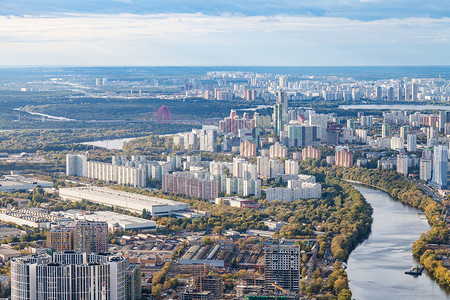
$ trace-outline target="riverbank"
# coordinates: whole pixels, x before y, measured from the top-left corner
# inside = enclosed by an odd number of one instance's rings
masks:
[[[349,180],[370,186],[382,190],[387,193],[394,199],[425,212],[428,222],[433,227],[421,235],[419,239],[413,245],[412,253],[439,284],[446,289],[450,289],[450,273],[443,265],[440,249],[431,249],[429,244],[441,244],[445,245],[444,249],[447,249],[447,245],[449,234],[446,223],[440,214],[443,206],[424,194],[420,187],[395,172],[363,169],[361,168],[352,169],[336,168],[336,176],[340,177],[344,180]]]
[[[373,209],[373,220],[370,236],[356,247],[351,253],[347,262],[347,272],[349,280],[349,285],[352,292],[352,299],[447,299],[448,295],[431,277],[425,274],[419,277],[408,276],[404,272],[418,263],[411,254],[411,247],[413,243],[422,233],[430,229],[430,225],[424,220],[417,216],[418,210],[393,199],[389,194],[379,189],[356,183],[352,186],[361,193]]]

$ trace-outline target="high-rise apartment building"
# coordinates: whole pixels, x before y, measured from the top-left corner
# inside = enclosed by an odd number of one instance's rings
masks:
[[[74,244],[74,239],[73,232],[74,228],[68,227],[56,227],[58,228],[53,228],[47,232],[47,247],[53,249],[57,252],[61,252],[73,250]]]
[[[264,270],[265,278],[265,288],[268,290],[274,290],[273,283],[275,283],[282,288],[294,293],[299,293],[300,289],[299,286],[301,262],[300,257],[300,245],[284,245],[267,244],[265,247],[265,266]]]
[[[447,122],[447,112],[445,111],[440,111],[439,114],[439,131],[444,132]]]
[[[307,148],[302,149],[302,159],[304,160],[308,158],[321,159],[321,153],[320,149],[310,146],[305,147]]]
[[[106,222],[81,221],[76,224],[73,235],[74,235],[74,250],[79,252],[94,253],[102,253],[107,252],[108,248],[108,226]]]
[[[417,149],[417,136],[414,134],[408,134],[407,137],[407,151],[410,152],[415,152]]]
[[[246,140],[240,143],[240,155],[246,157],[255,157],[257,153],[257,145],[254,143],[248,140]]]
[[[427,181],[431,180],[432,178],[432,160],[428,158],[421,158],[420,161],[420,171],[419,176],[420,180]]]
[[[389,87],[387,91],[387,101],[392,102],[394,99],[394,89],[393,87]]]
[[[398,155],[397,156],[397,172],[406,176],[408,175],[408,155],[404,154],[400,154]]]
[[[347,128],[354,130],[355,130],[355,120],[353,119],[348,119],[347,122]]]
[[[285,174],[296,175],[298,175],[299,168],[298,161],[294,160],[286,160],[285,163]]]
[[[12,299],[19,300],[69,299],[100,299],[123,300],[127,300],[126,271],[126,262],[122,257],[105,255],[78,253],[71,252],[69,253],[54,253],[52,257],[48,255],[43,255],[19,258],[13,259],[11,263],[11,293]],[[133,300],[141,298],[130,298]]]
[[[338,151],[336,151],[335,156],[335,165],[339,166],[348,167],[352,167],[353,165],[353,153],[344,148]]]
[[[87,175],[87,156],[83,154],[70,154],[66,155],[66,175],[71,176],[86,177]]]
[[[208,178],[203,178],[195,177],[195,174],[190,172],[175,172],[171,174],[167,174],[163,175],[162,180],[162,188],[163,192],[184,195],[196,198],[209,200],[214,199],[218,197],[219,188],[219,184],[217,180],[212,180]]]
[[[287,147],[277,142],[269,148],[269,153],[270,158],[283,158],[287,157],[288,152]]]
[[[362,127],[372,127],[373,125],[373,116],[361,116],[360,121]]]
[[[382,138],[385,138],[390,136],[390,126],[387,124],[382,124]]]
[[[433,165],[433,181],[439,189],[447,189],[448,157],[448,150],[447,146],[434,146]]]
[[[200,132],[198,136],[199,137],[200,145],[200,151],[215,152],[217,152],[217,131],[215,130],[200,130]]]
[[[401,126],[400,129],[400,137],[404,139],[405,140],[407,140],[407,136],[409,132],[409,127],[407,126]]]
[[[278,136],[279,136],[284,129],[284,125],[286,124],[286,115],[284,111],[285,111],[283,105],[278,103],[274,105],[273,120],[274,133]]]

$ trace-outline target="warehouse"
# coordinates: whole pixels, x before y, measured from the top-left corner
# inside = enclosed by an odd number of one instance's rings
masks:
[[[61,188],[59,191],[61,199],[71,201],[78,201],[85,200],[109,206],[116,206],[126,210],[142,213],[144,209],[152,216],[166,216],[171,215],[175,212],[189,209],[189,204],[174,201],[170,200],[133,193],[116,190],[105,187],[85,186],[86,187],[66,188]]]

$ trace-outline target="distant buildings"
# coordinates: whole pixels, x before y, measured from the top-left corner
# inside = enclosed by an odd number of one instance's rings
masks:
[[[74,250],[79,252],[94,253],[102,253],[107,252],[108,246],[108,227],[107,223],[101,222],[93,222],[81,221],[76,223],[75,227],[65,227],[61,226],[52,229],[47,232],[47,247],[53,249],[58,252],[70,251]]]
[[[407,137],[407,151],[410,152],[415,152],[417,149],[417,136],[414,134],[408,134]]]
[[[108,246],[108,224],[105,222],[97,222],[81,221],[76,224],[74,231],[74,250],[78,252],[95,253],[100,253],[107,252]]]
[[[255,157],[257,154],[257,145],[254,143],[248,140],[246,140],[240,143],[240,155],[246,157]]]
[[[175,173],[163,175],[162,186],[162,190],[167,193],[171,193],[178,194],[201,199],[214,199],[218,197],[219,188],[218,181],[204,178],[196,178],[194,173],[187,172],[173,172]]]
[[[434,146],[433,167],[433,181],[436,186],[440,189],[446,189],[447,187],[448,160],[448,150],[447,146]]]
[[[282,201],[289,201],[291,202],[300,199],[304,199],[321,198],[321,185],[317,183],[303,182],[294,188],[266,188],[266,199],[269,201],[279,200]]]
[[[311,146],[307,146],[306,148],[302,149],[302,159],[305,160],[308,158],[321,159],[321,153],[320,149],[315,148]]]
[[[283,158],[287,157],[288,152],[287,147],[277,142],[269,148],[270,154],[270,158]]]
[[[404,154],[401,154],[397,155],[397,172],[403,175],[407,176],[408,174],[408,159],[409,161],[408,155]]]
[[[335,163],[337,166],[348,167],[352,167],[353,165],[353,153],[344,148],[337,151],[336,150],[335,157]]]

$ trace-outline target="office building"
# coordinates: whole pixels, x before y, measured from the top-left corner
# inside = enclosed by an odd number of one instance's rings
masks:
[[[86,177],[87,175],[87,156],[83,154],[73,155],[75,154],[69,154],[67,155],[66,156],[66,174],[67,176],[71,176]]]
[[[19,300],[64,299],[100,299],[123,300],[127,300],[126,271],[126,262],[121,256],[113,256],[105,255],[67,252],[65,253],[54,253],[52,257],[48,255],[33,256],[13,259],[11,263],[11,293],[12,299]]]
[[[319,142],[317,135],[317,126],[303,125],[288,125],[287,127],[288,135],[290,146],[294,146],[298,147],[312,145]]]
[[[300,245],[282,245],[266,244],[264,249],[265,253],[265,266],[264,270],[265,278],[265,289],[274,291],[273,283],[275,283],[282,288],[294,293],[299,293],[300,289],[299,286],[301,261]]]
[[[76,224],[73,232],[74,238],[74,250],[79,252],[94,253],[102,253],[107,252],[108,248],[108,224],[105,222],[101,222],[81,221]]]
[[[410,152],[415,152],[417,149],[417,136],[414,134],[408,134],[407,137],[407,151]]]
[[[436,186],[440,189],[447,189],[448,157],[448,150],[447,146],[434,146],[433,165],[433,181]]]

